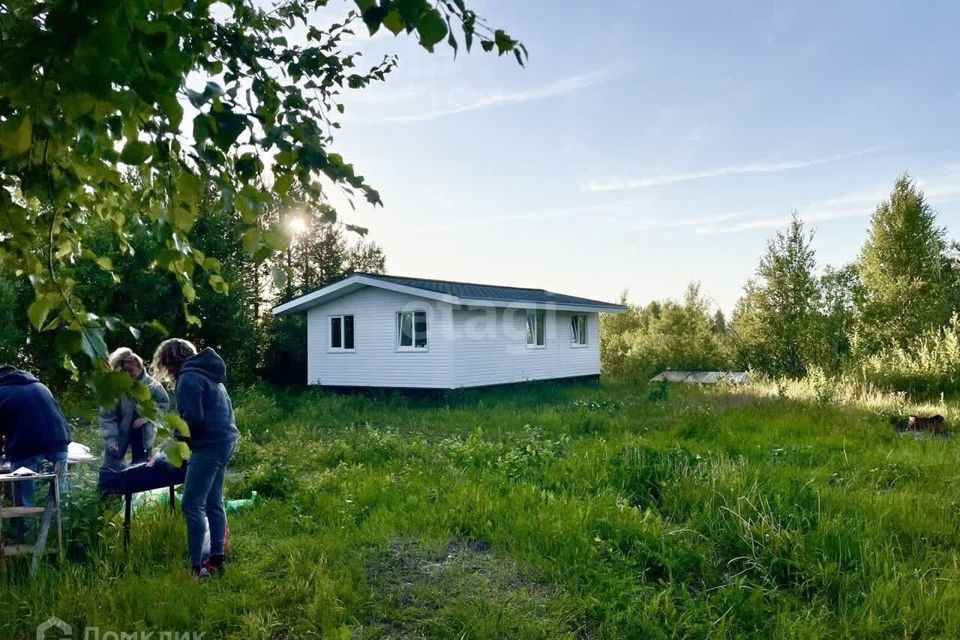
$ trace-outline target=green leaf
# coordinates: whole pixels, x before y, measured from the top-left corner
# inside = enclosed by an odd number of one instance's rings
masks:
[[[98,257],[95,261],[98,266],[103,270],[109,272],[113,270],[113,265],[112,260],[108,257]]]
[[[134,384],[133,378],[125,372],[121,371],[98,371],[93,374],[93,386],[98,404],[102,407],[109,407],[114,405],[116,401],[130,392]]]
[[[405,25],[399,11],[395,8],[389,11],[385,17],[382,24],[393,34],[397,35],[404,29]]]
[[[162,451],[166,457],[168,462],[174,467],[179,468],[183,465],[184,461],[189,460],[190,456],[190,451],[186,443],[170,439],[162,446]]]
[[[25,153],[30,149],[32,141],[32,118],[28,115],[23,115],[19,119],[14,118],[0,125],[0,157],[5,158],[10,158]]]
[[[130,388],[129,393],[130,397],[141,403],[151,400],[151,393],[149,388],[140,380],[133,380],[133,383]]]
[[[79,380],[79,369],[76,365],[73,360],[68,354],[64,353],[62,363],[61,361],[61,366],[70,373],[71,380],[75,381]]]
[[[287,194],[293,182],[293,174],[289,173],[284,173],[276,177],[273,190],[278,196],[283,196]]]
[[[103,337],[103,330],[95,327],[87,327],[82,331],[81,342],[81,349],[88,357],[93,364],[100,360],[106,361],[108,354],[108,350]]]
[[[57,349],[68,354],[80,352],[82,344],[82,334],[78,331],[70,329],[66,329],[57,333],[55,341]]]
[[[165,417],[164,422],[165,425],[172,433],[176,433],[183,437],[190,437],[191,433],[188,425],[182,417],[175,413],[168,413]]]
[[[158,97],[158,104],[160,108],[166,115],[169,120],[170,127],[173,129],[178,129],[183,117],[183,108],[175,94],[168,93]]]
[[[216,293],[224,295],[228,294],[230,288],[221,275],[211,275],[209,278],[209,283],[211,287]]]
[[[245,116],[233,112],[229,110],[211,114],[215,123],[216,127],[211,136],[216,144],[221,150],[226,151],[230,148],[244,130],[246,128],[247,120]]]
[[[170,212],[170,219],[176,229],[185,232],[189,232],[193,227],[197,219],[197,212],[190,206],[186,203],[183,203],[178,206],[173,207]]]
[[[153,155],[154,149],[153,145],[139,140],[132,140],[126,144],[121,153],[120,160],[125,164],[133,166],[142,164]]]
[[[495,43],[498,50],[498,54],[501,55],[513,49],[517,42],[511,38],[502,30],[495,30]]]
[[[284,251],[289,245],[289,239],[284,233],[275,228],[267,230],[263,234],[263,242],[269,247],[275,251]]]
[[[148,329],[154,333],[164,338],[169,336],[169,330],[159,321],[154,320],[144,324],[143,327]]]
[[[53,307],[53,302],[49,296],[45,295],[41,295],[34,300],[28,308],[27,314],[31,323],[38,331],[42,329],[49,313]]]
[[[242,179],[247,180],[253,179],[260,174],[263,169],[263,164],[256,155],[248,153],[238,158],[235,162],[235,168],[238,174]]]
[[[278,265],[274,265],[272,269],[272,275],[275,286],[279,289],[281,289],[286,286],[288,280],[287,271]]]
[[[434,46],[441,41],[447,34],[447,24],[438,10],[432,8],[424,13],[417,24],[417,31],[420,38],[420,44],[427,50],[432,52]]]
[[[256,227],[251,227],[244,231],[242,235],[242,245],[245,252],[252,255],[260,246],[260,235]]]
[[[199,113],[193,120],[193,136],[199,148],[203,148],[205,143],[210,137],[213,124],[213,120],[207,113]]]

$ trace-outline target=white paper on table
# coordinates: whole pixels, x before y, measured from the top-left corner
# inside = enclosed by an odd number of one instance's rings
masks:
[[[74,442],[70,442],[68,446],[68,462],[82,462],[89,461],[94,459],[89,447],[80,443]]]
[[[21,467],[13,471],[7,475],[19,477],[34,475],[38,474],[34,471],[26,467]]]

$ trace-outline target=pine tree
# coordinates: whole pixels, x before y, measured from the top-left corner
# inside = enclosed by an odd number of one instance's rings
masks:
[[[819,282],[815,275],[815,253],[812,247],[813,232],[806,232],[798,215],[794,214],[789,227],[767,242],[767,250],[757,269],[756,277],[747,283],[744,296],[737,304],[733,317],[733,329],[738,341],[739,360],[741,365],[755,367],[771,374],[804,375],[809,364],[818,364],[817,344],[820,331],[820,316],[818,310],[820,299]]]
[[[953,307],[953,279],[947,255],[946,232],[936,224],[936,215],[926,201],[924,195],[906,174],[898,179],[888,200],[880,203],[872,217],[868,238],[861,252],[857,270],[864,289],[859,311],[860,320],[856,338],[857,349],[868,354],[888,345],[902,346],[928,328],[942,326],[948,323]]]

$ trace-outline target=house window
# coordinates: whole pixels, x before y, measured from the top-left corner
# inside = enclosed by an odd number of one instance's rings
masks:
[[[425,311],[398,312],[398,349],[425,350],[427,347],[427,316]]]
[[[571,346],[578,347],[587,346],[587,315],[573,315],[571,318]]]
[[[527,346],[531,348],[541,347],[545,347],[545,311],[538,310],[534,311],[532,310],[527,312],[526,318],[527,336]]]
[[[354,315],[330,316],[330,341],[329,346],[330,350],[350,351],[354,350]]]

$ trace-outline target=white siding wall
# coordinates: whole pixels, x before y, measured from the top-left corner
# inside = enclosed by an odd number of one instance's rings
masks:
[[[528,348],[526,344],[526,309],[456,309],[449,304],[370,287],[360,290],[311,309],[307,312],[308,383],[333,386],[405,387],[420,388],[456,388],[600,374],[599,325],[597,313],[587,313],[587,345],[583,348],[570,346],[571,312],[546,311],[545,348]],[[403,310],[425,310],[428,314],[428,350],[424,352],[397,351],[396,315]],[[356,347],[352,353],[329,350],[329,317],[338,315],[354,315]]]
[[[454,371],[456,388],[534,380],[596,375],[600,373],[599,326],[597,313],[587,313],[587,347],[572,347],[570,343],[570,325],[572,313],[547,311],[545,348],[528,348],[526,344],[526,311],[521,309],[472,310],[456,309],[453,314],[454,336]]]
[[[335,386],[449,388],[453,386],[453,367],[451,343],[452,309],[451,305],[375,288],[365,288],[309,310],[307,319],[308,345],[308,383]],[[424,352],[397,351],[396,315],[401,310],[425,310],[428,314],[428,350]],[[329,350],[329,316],[345,314],[355,316],[355,352],[333,352]]]

